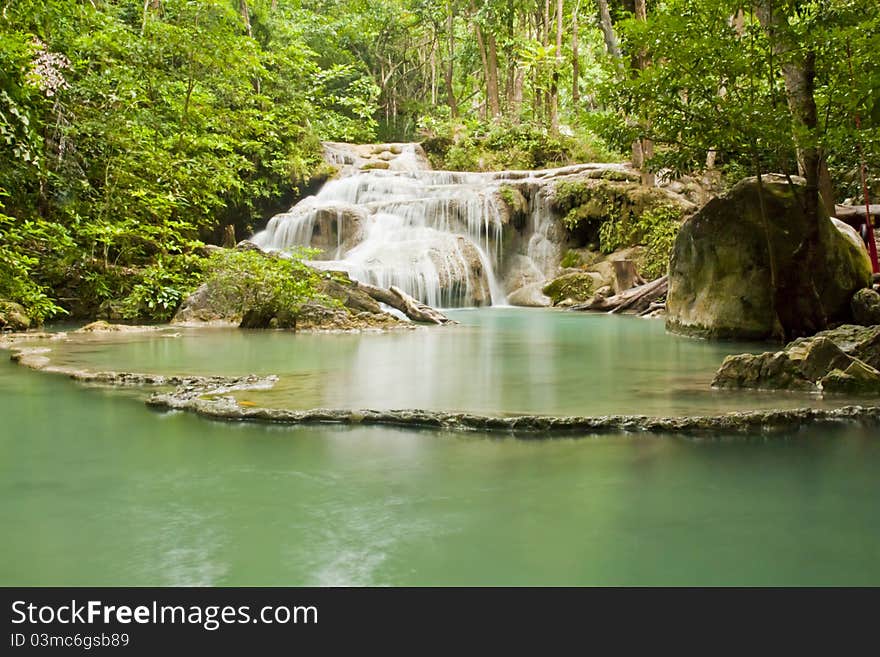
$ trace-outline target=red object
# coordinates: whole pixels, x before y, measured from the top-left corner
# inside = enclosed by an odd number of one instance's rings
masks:
[[[880,264],[878,264],[878,257],[874,229],[870,211],[870,207],[866,177],[864,171],[864,167],[862,167],[862,172],[863,191],[865,199],[865,205],[866,213],[865,217],[868,246],[868,250],[872,265],[873,273],[880,273]]]

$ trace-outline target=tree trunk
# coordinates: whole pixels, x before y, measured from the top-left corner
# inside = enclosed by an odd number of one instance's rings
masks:
[[[597,0],[599,10],[600,26],[602,31],[608,54],[612,57],[616,64],[619,72],[623,73],[623,65],[621,52],[612,23],[607,0]]]
[[[471,2],[471,11],[474,16],[475,33],[484,73],[484,78],[486,85],[486,99],[487,117],[496,120],[500,117],[501,111],[498,87],[498,72],[496,40],[491,32],[485,35],[476,19],[476,8]]]
[[[580,70],[579,61],[579,47],[578,22],[579,0],[573,12],[572,19],[572,101],[576,111],[580,100],[579,85]]]
[[[251,23],[249,13],[249,8],[246,0],[240,0],[240,11],[247,35],[252,38],[253,36]]]
[[[551,87],[549,97],[550,129],[552,134],[558,134],[559,130],[559,73],[561,66],[564,0],[557,0],[556,7],[556,35],[555,46],[556,46],[554,67],[551,79]]]
[[[654,174],[647,170],[647,164],[653,155],[653,141],[647,137],[641,137],[639,147],[641,163],[640,168],[642,175],[642,184],[646,186],[653,187],[655,183],[655,178]],[[635,19],[644,22],[647,22],[646,0],[635,0]],[[645,70],[649,64],[648,57],[643,49],[637,54],[637,65],[640,70]],[[644,130],[649,132],[650,128],[650,120],[644,117],[641,122]]]
[[[793,258],[798,265],[791,270],[778,272],[777,301],[777,314],[788,339],[804,335],[810,335],[826,327],[827,319],[813,277],[825,275],[819,266],[820,257],[819,229],[821,218],[819,188],[822,157],[816,142],[818,122],[814,93],[815,65],[815,52],[804,48],[792,31],[785,16],[773,0],[757,0],[756,11],[758,18],[769,39],[773,55],[777,57],[781,67],[789,109],[794,127],[796,146],[806,182],[802,203],[807,229],[805,235],[792,237],[800,240]]]
[[[475,34],[483,70],[484,83],[486,83],[487,88],[484,118],[488,118],[489,113],[488,108],[489,101],[488,82],[488,62],[486,50],[482,35],[482,31],[478,23],[474,21]],[[471,6],[473,12],[473,3]]]
[[[498,73],[497,45],[495,36],[490,32],[486,35],[487,55],[487,88],[489,111],[492,118],[498,120],[501,116],[501,108],[499,92]]]
[[[447,94],[447,102],[449,106],[451,115],[454,119],[458,114],[457,103],[455,98],[453,81],[454,79],[454,46],[455,42],[454,27],[454,13],[452,0],[447,0],[447,14],[446,18],[448,47],[448,60],[444,72],[445,82]]]

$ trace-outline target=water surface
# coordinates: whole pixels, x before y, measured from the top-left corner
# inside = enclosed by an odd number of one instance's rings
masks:
[[[614,414],[689,415],[766,408],[839,405],[853,400],[835,396],[830,402],[811,394],[714,391],[708,385],[725,355],[765,349],[761,345],[711,342],[667,335],[662,321],[608,315],[514,308],[449,311],[461,325],[382,333],[342,334],[295,334],[283,331],[241,331],[237,329],[180,329],[173,338],[166,333],[95,335],[84,344],[56,348],[56,361],[90,367],[141,372],[239,375],[248,373],[277,374],[281,379],[271,391],[241,393],[239,399],[261,405],[301,409],[315,408],[376,409],[418,408],[493,414],[601,415]]]
[[[850,426],[804,430],[778,438],[692,440],[671,436],[617,435],[542,440],[371,427],[289,427],[207,421],[188,414],[151,412],[135,392],[87,387],[0,361],[0,585],[730,584],[880,584],[880,441],[876,428]],[[205,372],[280,371],[303,375],[303,406],[319,400],[357,406],[391,397],[394,404],[454,402],[494,410],[515,410],[521,402],[534,409],[619,408],[619,399],[656,408],[689,408],[686,391],[704,379],[725,347],[663,337],[661,324],[616,318],[594,327],[595,347],[585,346],[584,326],[557,312],[546,325],[538,312],[472,312],[473,325],[436,333],[418,332],[390,336],[299,336],[219,332],[186,338],[129,337],[110,347],[97,338],[88,352],[89,361],[129,369],[198,367]],[[419,383],[420,366],[407,360],[430,334],[442,343],[421,351],[436,383]],[[315,392],[308,385],[335,369],[337,375]],[[375,381],[350,364],[379,368]]]

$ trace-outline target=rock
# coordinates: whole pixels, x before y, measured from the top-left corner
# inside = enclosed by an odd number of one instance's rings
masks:
[[[374,328],[394,328],[408,325],[392,315],[383,311],[377,302],[365,292],[343,272],[329,272],[320,271],[321,280],[318,292],[338,302],[339,306],[318,301],[309,302],[299,309],[273,309],[270,304],[258,310],[253,308],[242,315],[223,307],[222,295],[215,294],[208,283],[202,285],[184,301],[172,321],[173,324],[199,324],[212,323],[232,324],[248,329],[341,330],[362,330]]]
[[[819,381],[824,392],[832,392],[856,394],[880,394],[880,371],[858,360],[854,360],[845,370],[834,369]]]
[[[261,247],[252,241],[246,239],[242,240],[236,244],[235,249],[241,251],[258,251],[262,252]]]
[[[358,287],[358,283],[354,281],[344,272],[328,272],[321,285],[321,292],[326,295],[339,301],[346,307],[357,312],[366,312],[376,314],[384,313],[378,303],[368,294]]]
[[[507,301],[510,305],[526,307],[547,307],[553,304],[551,299],[542,292],[544,285],[541,283],[531,283],[523,286],[510,293],[507,297]]]
[[[869,288],[865,288],[858,291],[853,297],[851,302],[851,306],[854,323],[866,326],[875,325],[880,325],[880,293]]]
[[[74,333],[136,333],[156,331],[162,328],[158,326],[112,324],[103,320],[99,320],[88,324],[73,332]]]
[[[376,329],[385,329],[406,327],[408,324],[387,313],[371,313],[367,312],[353,313],[343,308],[333,308],[315,303],[308,303],[303,305],[296,315],[296,330],[301,331],[311,330],[328,331],[350,331]]]
[[[880,370],[880,326],[872,326],[873,334],[864,334],[852,349],[850,353],[855,357],[876,369]]]
[[[578,272],[566,274],[554,279],[542,287],[542,293],[551,299],[553,304],[557,305],[565,299],[569,299],[573,302],[583,302],[591,297],[602,282],[602,277],[594,272]]]
[[[517,254],[508,257],[506,271],[502,283],[503,288],[508,298],[508,303],[516,305],[511,299],[515,296],[527,299],[534,297],[533,292],[525,292],[521,295],[516,293],[527,285],[537,289],[537,294],[545,300],[541,305],[550,305],[550,300],[540,292],[545,280],[544,275],[536,266],[532,259],[524,255]]]
[[[684,223],[676,239],[670,263],[667,328],[674,332],[711,338],[765,339],[778,335],[781,328],[797,333],[798,298],[785,299],[786,306],[774,310],[775,294],[770,285],[769,253],[756,179],[750,178],[739,182],[727,195],[712,200]],[[849,302],[854,292],[868,285],[871,269],[866,250],[839,231],[828,218],[821,220],[819,242],[823,250],[822,271],[806,271],[796,253],[800,237],[807,230],[799,202],[786,179],[780,176],[765,176],[764,181],[764,203],[770,224],[770,241],[779,271],[791,280],[809,276],[817,287],[817,293],[829,323],[847,321],[851,314]],[[780,328],[779,318],[787,318]]]
[[[239,322],[241,317],[222,307],[216,300],[213,292],[207,283],[204,283],[185,299],[171,321],[172,324],[189,324],[227,322]]]
[[[101,303],[97,310],[97,315],[109,321],[118,321],[124,319],[124,308],[122,302],[110,299],[108,299]]]
[[[855,384],[835,373],[830,389],[825,387],[824,379],[836,370],[843,374],[865,378],[865,373],[880,369],[880,326],[866,328],[852,325],[845,326],[821,332],[814,336],[793,341],[780,351],[760,354],[744,354],[727,357],[718,371],[712,385],[719,388],[747,388],[801,390],[822,390],[841,389]]]
[[[496,191],[496,203],[502,213],[502,223],[511,225],[518,229],[523,229],[528,218],[529,202],[523,194],[517,187],[510,185],[503,185]]]
[[[480,306],[491,305],[491,290],[488,277],[480,251],[470,239],[460,235],[445,235],[437,232],[434,239],[427,240],[425,245],[428,250],[428,256],[433,263],[439,277],[442,306],[446,305],[445,299],[453,300],[450,307],[460,304]]]
[[[0,300],[0,330],[20,331],[24,331],[30,328],[31,321],[24,307],[17,303],[5,300]]]

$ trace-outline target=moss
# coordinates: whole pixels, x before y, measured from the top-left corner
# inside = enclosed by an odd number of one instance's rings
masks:
[[[558,277],[545,285],[542,290],[543,294],[549,297],[555,305],[566,299],[570,299],[574,301],[585,301],[591,297],[595,290],[595,274],[577,272]]]
[[[569,249],[561,259],[560,266],[564,268],[572,268],[579,267],[583,264],[583,260],[580,254],[573,250]]]
[[[361,167],[362,170],[382,170],[389,169],[390,165],[387,161],[379,160],[381,161],[372,161],[368,162]]]

